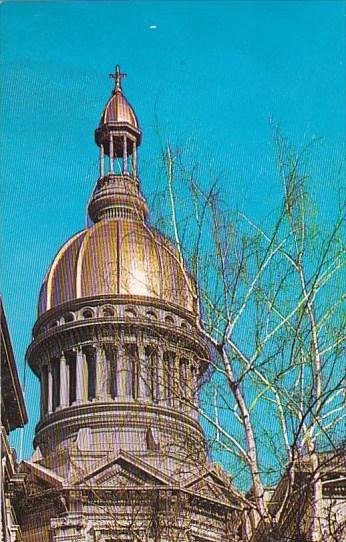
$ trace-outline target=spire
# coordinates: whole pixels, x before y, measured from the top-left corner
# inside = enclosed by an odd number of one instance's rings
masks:
[[[121,73],[120,66],[118,65],[116,65],[115,72],[114,74],[112,73],[109,74],[109,77],[114,79],[115,83],[115,88],[114,86],[113,94],[115,94],[117,92],[122,92],[121,81],[122,78],[126,78],[127,76],[127,74],[125,73]]]
[[[122,90],[121,80],[128,75],[121,72],[119,64],[117,65],[114,73],[108,75],[116,82],[111,97],[108,101],[102,114],[99,126],[95,131],[95,141],[100,149],[99,159],[100,167],[98,181],[88,208],[89,215],[94,222],[108,218],[127,218],[135,220],[144,220],[148,212],[144,198],[140,195],[137,160],[137,149],[141,142],[142,133],[135,112],[125,97]]]

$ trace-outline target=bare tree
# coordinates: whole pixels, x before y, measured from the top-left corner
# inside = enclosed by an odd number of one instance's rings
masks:
[[[321,474],[321,451],[327,449],[331,452],[340,448],[345,418],[346,267],[345,202],[341,190],[329,224],[319,224],[311,198],[308,160],[311,144],[297,154],[277,130],[275,139],[283,191],[277,216],[268,221],[269,227],[262,227],[245,214],[232,212],[222,200],[216,179],[206,188],[198,178],[199,166],[185,165],[183,156],[169,145],[163,149],[163,160],[168,189],[162,196],[161,207],[165,200],[171,211],[168,221],[160,217],[160,227],[165,226],[180,253],[181,263],[186,258],[197,284],[201,308],[201,330],[212,346],[213,377],[201,396],[200,413],[204,418],[215,449],[236,469],[235,481],[244,489],[250,481],[251,491],[242,497],[252,522],[243,537],[254,537],[254,528],[259,522],[263,532],[278,533],[289,503],[295,498],[301,462],[309,466],[308,488],[310,516],[298,517],[298,506],[295,520],[311,542],[320,542],[328,526],[325,520],[323,478]],[[278,504],[272,507],[266,488],[267,483],[277,484],[281,478],[285,479]]]

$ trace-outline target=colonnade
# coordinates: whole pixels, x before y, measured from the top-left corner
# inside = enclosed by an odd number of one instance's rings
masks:
[[[135,177],[137,176],[137,147],[135,138],[131,139],[127,134],[109,134],[109,173],[115,173],[114,164],[114,159],[116,158],[120,160],[120,164],[119,173],[125,174],[130,174]],[[100,178],[104,177],[105,173],[105,154],[104,145],[101,143],[100,148],[99,160],[100,166]],[[121,147],[123,155],[119,158],[116,154],[116,147]],[[129,156],[131,156],[131,160],[129,160]]]
[[[60,356],[52,357],[41,365],[41,417],[72,405],[96,401],[109,401],[116,400],[123,401],[134,400],[155,403],[187,410],[197,404],[196,392],[198,383],[197,369],[195,360],[173,351],[166,351],[161,347],[154,347],[150,345],[127,344],[123,345],[98,344],[93,346],[81,347],[61,352]]]

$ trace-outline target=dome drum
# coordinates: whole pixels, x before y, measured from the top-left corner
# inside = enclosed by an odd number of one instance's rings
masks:
[[[155,409],[156,413],[172,413],[180,419],[186,416],[195,424],[198,416],[197,406],[199,382],[207,367],[208,350],[201,337],[192,333],[188,335],[166,326],[135,318],[131,321],[120,321],[104,315],[106,307],[102,306],[102,317],[98,318],[97,308],[90,305],[80,310],[81,315],[85,318],[84,322],[77,317],[36,337],[27,354],[28,364],[41,380],[41,423],[50,428],[57,416],[65,419],[65,428],[73,418],[77,424],[81,421],[76,415],[82,407],[86,413],[91,408],[95,413],[101,403],[103,413],[113,413],[113,425],[117,423],[116,410],[126,403],[130,415],[132,409]],[[107,314],[115,308],[107,303]],[[75,316],[69,310],[68,317]],[[143,307],[147,315],[149,310]]]
[[[118,344],[125,337],[133,337],[134,341],[145,336],[152,343],[162,342],[175,344],[175,348],[194,352],[200,360],[199,377],[207,370],[207,360],[210,355],[209,346],[196,327],[196,323],[188,314],[159,303],[148,305],[145,299],[134,298],[131,303],[125,301],[124,297],[113,296],[112,298],[89,299],[78,303],[69,303],[48,312],[36,324],[33,331],[34,339],[27,351],[27,360],[32,370],[39,376],[42,359],[48,355],[57,357],[62,349],[67,350],[81,345],[86,346],[95,342],[96,338],[106,343]]]
[[[108,173],[98,180],[93,194],[97,194],[100,190],[107,188],[112,189],[118,193],[130,194],[131,195],[136,196],[140,195],[140,184],[138,179],[129,174],[120,174]]]
[[[136,220],[143,221],[148,214],[148,209],[145,200],[138,194],[131,193],[130,191],[135,192],[136,188],[132,181],[132,187],[130,177],[128,180],[123,176],[119,176],[123,182],[118,184],[128,184],[129,191],[124,190],[120,192],[116,185],[108,184],[108,188],[104,188],[95,191],[92,199],[88,207],[88,213],[93,222],[97,222],[103,218],[128,218]]]
[[[54,451],[72,449],[78,447],[79,435],[87,429],[91,448],[100,450],[108,448],[112,450],[121,448],[129,452],[143,452],[147,448],[146,433],[149,428],[154,428],[160,442],[163,446],[175,436],[175,446],[170,446],[171,452],[177,455],[182,454],[187,440],[189,441],[189,449],[196,455],[205,455],[205,444],[202,430],[197,420],[176,409],[167,408],[163,406],[154,406],[146,405],[144,410],[142,405],[134,403],[123,403],[119,402],[107,403],[102,402],[76,406],[54,412],[50,417],[39,422],[36,428],[34,445],[40,447],[45,454],[50,454]]]
[[[174,329],[192,336],[192,330],[194,338],[202,337],[198,331],[196,315],[178,306],[166,301],[148,299],[144,296],[131,296],[130,300],[126,295],[99,295],[65,302],[43,313],[36,322],[33,328],[33,336],[35,340],[41,335],[52,329],[58,328],[67,324],[72,325],[89,317],[84,315],[86,311],[91,311],[96,320],[105,320],[115,322],[131,322],[144,321]]]

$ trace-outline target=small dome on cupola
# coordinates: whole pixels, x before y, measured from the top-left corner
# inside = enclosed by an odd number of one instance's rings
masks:
[[[114,130],[118,132],[123,130],[124,136],[131,133],[131,137],[127,146],[127,155],[131,155],[135,144],[140,146],[142,135],[137,118],[133,109],[125,97],[122,90],[121,83],[121,79],[127,76],[121,72],[118,64],[115,70],[115,74],[109,74],[115,81],[115,86],[111,97],[105,107],[100,120],[99,126],[95,131],[95,142],[99,147],[103,144],[105,154],[109,156],[110,150],[108,143],[109,139],[109,134]],[[123,147],[122,140],[118,138],[117,145],[114,145],[113,153],[114,157],[123,157]]]

